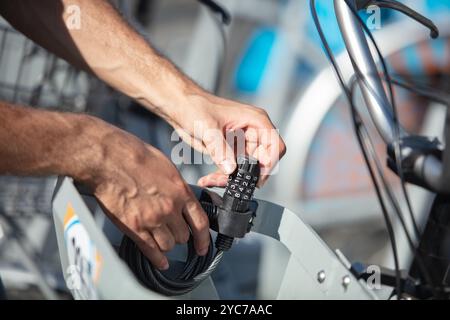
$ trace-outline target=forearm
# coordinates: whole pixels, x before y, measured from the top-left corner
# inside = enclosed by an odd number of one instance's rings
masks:
[[[143,38],[128,25],[111,5],[105,0],[18,0],[14,1],[1,1],[0,10],[5,17],[14,26],[36,42],[72,63],[93,73],[113,87],[138,101],[167,120],[173,120],[182,107],[189,103],[190,98],[196,99],[199,95],[204,96],[204,92],[176,69],[169,61],[157,54]],[[77,5],[80,9],[80,29],[69,28],[67,24],[68,14],[67,9],[69,5]]]
[[[131,135],[100,120],[86,115],[50,112],[10,105],[0,102],[0,174],[31,175],[68,175],[89,188],[111,220],[127,235],[131,238],[152,263],[158,268],[167,269],[169,264],[161,251],[170,251],[176,243],[186,243],[192,231],[196,253],[204,256],[208,251],[210,238],[207,217],[190,189],[171,162],[160,152]]]
[[[85,115],[52,112],[11,105],[0,101],[0,174],[23,175],[67,175],[82,180],[87,178],[84,173],[88,167],[94,167],[95,163],[101,161],[98,156],[102,154],[101,147],[97,142],[101,139],[102,131],[95,124],[98,120]]]

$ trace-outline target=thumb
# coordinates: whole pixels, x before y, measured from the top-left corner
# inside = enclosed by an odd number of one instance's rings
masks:
[[[233,150],[227,142],[224,136],[220,130],[207,130],[204,136],[203,142],[206,150],[214,162],[221,170],[225,174],[229,174],[233,173],[236,167],[236,162],[234,152]]]

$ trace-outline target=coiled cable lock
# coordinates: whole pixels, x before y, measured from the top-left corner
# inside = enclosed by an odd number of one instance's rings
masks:
[[[153,266],[132,240],[128,236],[124,236],[120,245],[119,254],[143,285],[150,289],[167,296],[173,296],[185,294],[193,290],[217,268],[225,252],[231,248],[234,238],[243,238],[250,230],[253,224],[253,220],[256,215],[257,202],[252,200],[253,195],[260,173],[259,163],[256,159],[246,156],[238,158],[238,166],[234,173],[230,175],[223,197],[207,190],[202,190],[199,200],[208,217],[211,229],[218,233],[214,245],[216,249],[215,255],[211,238],[208,253],[204,256],[198,256],[195,251],[193,238],[191,233],[187,246],[187,257],[182,270],[176,277],[170,277]]]

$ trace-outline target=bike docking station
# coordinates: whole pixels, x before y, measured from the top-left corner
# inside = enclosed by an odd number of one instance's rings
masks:
[[[131,241],[120,232],[109,219],[93,196],[85,192],[68,177],[60,177],[57,182],[52,201],[52,207],[60,257],[66,283],[75,299],[166,299],[170,298],[193,299],[220,299],[210,275],[219,262],[224,250],[224,243],[230,247],[234,236],[242,237],[248,232],[257,233],[278,241],[281,250],[287,250],[286,261],[280,261],[280,265],[286,266],[281,277],[281,282],[277,285],[271,286],[275,292],[269,292],[264,295],[280,299],[377,299],[375,292],[370,289],[364,280],[355,276],[351,270],[351,265],[340,251],[333,252],[314,231],[295,213],[286,208],[264,200],[252,199],[251,195],[244,200],[239,197],[254,191],[239,187],[252,177],[246,173],[245,165],[240,165],[238,170],[230,178],[226,190],[214,189],[207,190],[196,186],[190,186],[210,218],[210,227],[218,233],[215,244],[218,251],[214,259],[208,254],[210,260],[190,279],[167,275],[184,259],[180,257],[174,259],[169,255],[171,266],[165,273],[153,270],[148,261],[135,246],[131,246]],[[127,253],[123,254],[125,239],[128,239],[129,245]],[[186,265],[193,265],[197,260],[188,256],[191,261]],[[212,212],[217,216],[216,220],[211,222]],[[238,225],[244,220],[245,230]],[[266,275],[267,281],[271,281],[270,276]],[[245,210],[238,211],[246,204]],[[224,193],[223,199],[219,194]]]

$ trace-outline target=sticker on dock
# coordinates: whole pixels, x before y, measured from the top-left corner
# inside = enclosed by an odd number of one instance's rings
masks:
[[[68,255],[68,266],[65,275],[66,284],[73,294],[75,298],[84,299],[98,299],[96,287],[100,274],[102,266],[102,258],[95,245],[91,240],[89,234],[76,214],[71,204],[68,203],[64,220],[64,235],[66,248]]]

